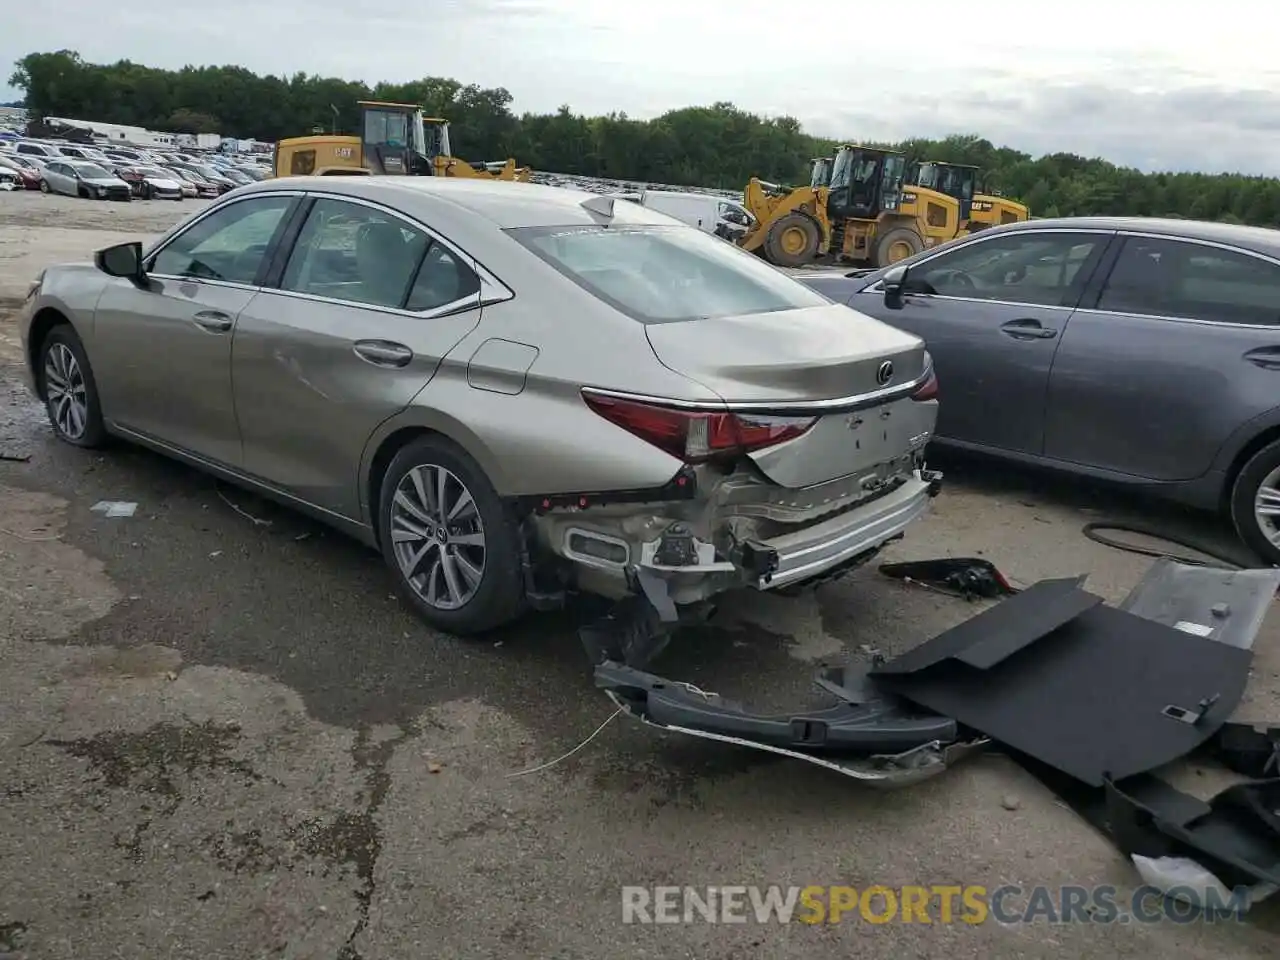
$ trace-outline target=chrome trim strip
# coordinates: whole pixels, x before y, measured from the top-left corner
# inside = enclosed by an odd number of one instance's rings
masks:
[[[589,395],[647,404],[672,409],[708,412],[717,412],[721,409],[739,413],[775,414],[780,412],[809,413],[830,413],[852,411],[878,405],[908,396],[925,384],[933,373],[933,367],[929,364],[918,378],[908,382],[860,394],[836,398],[813,400],[711,400],[695,401],[659,397],[584,385],[580,392]]]
[[[1191,237],[1122,229],[1117,232],[1126,237],[1140,237],[1146,239],[1163,240],[1200,245],[1236,253],[1262,260],[1272,265],[1280,266],[1280,258],[1254,250],[1223,242]]]
[[[501,302],[500,300],[485,300],[475,295],[458,300],[427,311],[411,311],[352,300],[341,299],[297,292],[276,287],[260,287],[257,292],[267,294],[346,308],[419,319],[430,319],[471,309],[478,309],[488,303]]]

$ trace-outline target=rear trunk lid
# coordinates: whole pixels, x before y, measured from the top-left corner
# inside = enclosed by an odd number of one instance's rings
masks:
[[[807,487],[844,477],[865,478],[869,492],[910,467],[912,454],[926,443],[936,420],[936,404],[910,401],[911,386],[925,374],[926,355],[923,341],[842,305],[834,304],[783,312],[645,325],[651,347],[663,365],[708,387],[744,416],[814,417],[816,422],[803,436],[751,453],[752,459],[771,481],[789,488]]]
[[[803,309],[735,317],[704,319],[645,325],[653,351],[665,366],[701,383],[720,394],[726,401],[775,402],[825,401],[860,396],[907,383],[919,377],[924,368],[924,343],[918,338],[837,303]],[[884,361],[892,363],[892,377],[884,382],[878,375]]]

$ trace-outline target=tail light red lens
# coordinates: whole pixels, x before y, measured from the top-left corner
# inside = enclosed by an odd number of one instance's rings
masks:
[[[923,383],[911,394],[911,399],[920,402],[939,399],[939,384],[931,362],[927,368],[927,376]]]
[[[694,463],[723,456],[754,452],[799,437],[809,430],[818,417],[779,417],[674,409],[648,403],[584,393],[584,400],[594,412],[638,437],[688,463]]]

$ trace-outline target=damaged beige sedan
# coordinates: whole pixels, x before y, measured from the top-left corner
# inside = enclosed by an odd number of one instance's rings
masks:
[[[924,512],[940,478],[925,468],[924,451],[937,419],[936,382],[922,341],[835,303],[735,247],[639,206],[563,189],[435,178],[299,178],[273,180],[235,190],[147,248],[128,243],[100,251],[95,264],[52,267],[34,284],[19,316],[32,382],[59,439],[92,448],[113,436],[150,447],[302,509],[380,549],[403,595],[429,623],[453,633],[475,634],[579,591],[640,599],[667,624],[729,588],[778,589],[822,581],[864,562]]]

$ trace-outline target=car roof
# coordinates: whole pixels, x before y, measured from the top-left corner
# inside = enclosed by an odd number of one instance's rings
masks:
[[[1026,230],[1061,229],[1096,230],[1137,232],[1226,244],[1273,256],[1280,256],[1280,231],[1262,227],[1174,218],[1123,217],[1070,217],[1066,218],[1038,219],[991,228],[1003,232],[1017,232]]]
[[[272,179],[241,188],[240,197],[252,192],[295,189],[343,194],[429,217],[432,211],[460,213],[483,218],[499,228],[598,225],[602,220],[583,207],[583,201],[604,195],[573,189],[507,181],[490,181],[429,176],[327,177],[304,176]],[[632,203],[621,203],[614,206],[612,222],[633,225],[671,225],[676,221]]]

